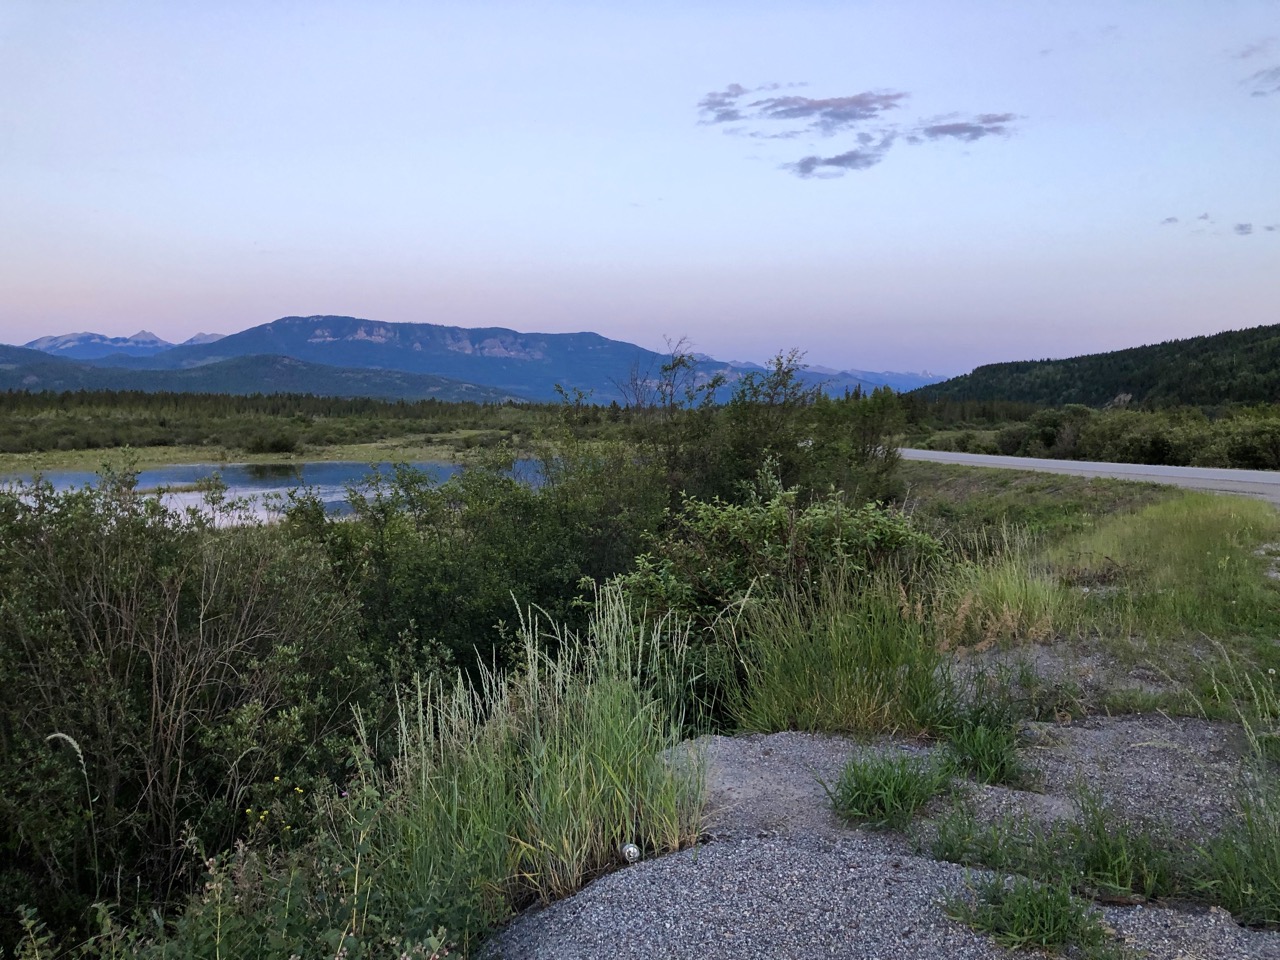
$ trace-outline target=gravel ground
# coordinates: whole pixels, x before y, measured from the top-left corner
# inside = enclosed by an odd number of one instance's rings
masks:
[[[851,829],[833,814],[818,778],[833,782],[849,758],[871,751],[928,752],[932,747],[887,739],[861,743],[834,737],[786,733],[767,736],[709,737],[696,742],[708,760],[707,843],[677,854],[636,864],[603,877],[573,897],[517,918],[490,942],[483,955],[492,960],[576,960],[580,958],[811,958],[1012,958],[1030,954],[1008,951],[944,916],[942,902],[965,891],[967,879],[986,875],[912,854],[908,842],[897,834]],[[1098,718],[1067,726],[1037,725],[1037,744],[1026,750],[1026,759],[1042,774],[1045,795],[981,788],[979,794],[994,805],[1043,812],[1046,818],[1074,815],[1072,793],[1083,781],[1138,820],[1156,812],[1197,824],[1214,821],[1229,809],[1231,785],[1239,766],[1240,744],[1233,728],[1198,721]],[[1280,960],[1280,933],[1245,930],[1221,910],[1180,910],[1149,906],[1107,908],[1103,917],[1119,939],[1150,960]]]

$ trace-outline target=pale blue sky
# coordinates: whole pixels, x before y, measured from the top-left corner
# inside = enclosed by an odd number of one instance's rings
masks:
[[[1280,8],[1278,0],[1079,2],[586,2],[137,3],[0,0],[0,341],[15,342],[79,329],[123,336],[144,327],[171,340],[203,331],[231,332],[285,315],[322,313],[539,331],[591,330],[657,348],[671,335],[721,358],[759,359],[795,345],[816,365],[957,372],[994,360],[1066,355],[1280,321]],[[736,109],[742,120],[718,123],[699,103]]]

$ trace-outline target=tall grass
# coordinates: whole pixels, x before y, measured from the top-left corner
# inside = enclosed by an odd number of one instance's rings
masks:
[[[950,540],[957,562],[939,574],[932,589],[931,614],[947,644],[970,647],[1079,637],[1086,635],[1148,644],[1203,635],[1222,640],[1273,635],[1280,630],[1280,589],[1262,573],[1266,560],[1257,554],[1260,544],[1280,540],[1280,514],[1264,502],[1206,494],[1181,494],[1132,513],[1109,516],[1088,529],[1046,548],[1025,532],[1005,525]]]
[[[369,838],[379,853],[380,883],[424,929],[443,924],[470,936],[527,903],[562,898],[619,861],[619,847],[632,842],[647,854],[671,852],[694,841],[698,833],[703,771],[697,757],[679,751],[683,719],[668,708],[675,694],[667,679],[680,673],[688,638],[670,619],[638,628],[619,592],[607,588],[599,594],[586,636],[539,623],[535,614],[521,622],[524,667],[511,677],[486,672],[478,686],[429,691],[401,711],[399,757],[392,774],[377,785],[388,801]]]
[[[949,535],[947,539],[957,562],[941,571],[932,583],[930,612],[947,647],[980,647],[1024,641],[1041,642],[1051,639],[1064,624],[1075,622],[1079,604],[1073,592],[1059,581],[1052,568],[1044,561],[1041,543],[1025,529],[1007,523]]]
[[[858,590],[844,578],[832,576],[811,591],[792,592],[779,600],[747,608],[739,619],[730,625],[743,679],[731,695],[730,712],[736,723],[745,730],[764,731],[791,729],[840,732],[896,732],[914,734],[931,729],[950,708],[951,685],[931,627],[891,584],[874,584]]]
[[[76,951],[81,956],[160,957],[291,957],[441,956],[451,947],[468,954],[490,928],[524,906],[565,896],[599,874],[624,863],[620,847],[634,842],[645,856],[671,852],[693,843],[698,836],[705,770],[698,755],[683,747],[678,693],[666,677],[681,675],[688,640],[682,627],[669,620],[638,625],[619,592],[605,587],[598,596],[588,629],[580,635],[542,622],[536,614],[525,615],[519,630],[524,665],[514,674],[484,673],[478,685],[425,686],[401,696],[394,762],[388,767],[374,763],[381,746],[362,733],[350,780],[338,794],[317,800],[312,838],[293,850],[246,846],[206,861],[207,881],[167,933],[110,923]],[[32,946],[48,934],[35,924],[28,931]]]
[[[1115,517],[1085,534],[1054,548],[1047,557],[1061,579],[1093,594],[1085,613],[1117,632],[1151,639],[1180,638],[1202,634],[1221,639],[1246,634],[1273,633],[1280,628],[1280,596],[1275,583],[1261,575],[1265,561],[1255,553],[1261,544],[1280,540],[1280,515],[1270,504],[1245,498],[1192,493],[1150,506],[1136,514]]]

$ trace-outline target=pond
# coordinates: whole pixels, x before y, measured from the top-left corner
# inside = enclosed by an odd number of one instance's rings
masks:
[[[247,501],[251,514],[264,517],[271,514],[270,503],[297,489],[305,489],[324,503],[327,511],[336,514],[350,513],[349,488],[363,486],[374,472],[389,477],[394,469],[391,463],[372,464],[350,461],[322,461],[318,462],[251,464],[178,464],[139,470],[137,488],[143,492],[159,491],[167,505],[175,508],[196,507],[203,505],[205,494],[194,486],[217,476],[225,486],[226,498]],[[51,470],[41,474],[42,479],[60,491],[96,485],[100,477],[91,471]],[[460,465],[441,462],[416,462],[408,465],[425,473],[437,482],[443,482],[463,469]],[[534,484],[536,472],[531,461],[518,461],[514,471],[516,476]],[[33,474],[0,474],[0,486],[32,480]]]

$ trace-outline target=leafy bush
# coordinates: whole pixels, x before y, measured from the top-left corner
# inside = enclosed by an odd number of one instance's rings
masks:
[[[919,568],[939,561],[943,552],[937,540],[916,529],[903,513],[873,504],[851,507],[838,492],[802,504],[799,489],[784,489],[768,463],[743,504],[685,498],[678,514],[650,552],[638,558],[635,570],[620,581],[649,608],[693,617],[696,625],[708,627],[728,608],[739,607],[751,597],[776,596],[790,590],[811,591],[829,577],[868,583],[873,572],[905,579]]]
[[[464,956],[497,923],[524,906],[565,896],[602,872],[622,864],[621,845],[634,842],[646,856],[677,850],[693,842],[699,833],[703,772],[701,757],[680,747],[681,722],[667,707],[675,698],[661,678],[677,675],[686,637],[670,620],[640,627],[616,590],[598,596],[587,631],[581,635],[526,619],[518,630],[524,668],[509,674],[486,674],[479,686],[423,686],[401,701],[394,765],[380,768],[365,730],[355,744],[355,766],[343,788],[312,799],[312,836],[292,849],[247,843],[204,860],[204,881],[164,929],[142,916],[131,926],[105,916],[72,955],[213,960],[220,957],[438,957],[459,946]],[[54,938],[28,912],[21,935],[31,957],[56,953]]]
[[[240,516],[236,525],[219,529],[217,517],[169,511],[157,499],[134,494],[132,475],[107,476],[99,488],[58,494],[45,484],[0,492],[0,668],[7,690],[0,709],[0,887],[20,893],[61,925],[92,900],[163,901],[187,882],[187,841],[222,850],[247,828],[242,812],[274,778],[286,774],[299,783],[331,770],[336,760],[326,740],[350,724],[350,704],[369,692],[372,674],[354,644],[355,610],[321,550]]]

